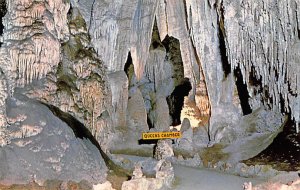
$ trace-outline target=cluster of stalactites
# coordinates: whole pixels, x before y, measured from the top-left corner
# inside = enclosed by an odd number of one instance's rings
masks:
[[[16,84],[19,86],[23,86],[30,83],[34,80],[40,79],[55,68],[58,64],[60,60],[60,40],[65,40],[68,36],[67,15],[70,5],[62,0],[43,1],[27,0],[7,0],[7,13],[4,18],[4,24],[5,28],[3,38],[4,46],[3,46],[10,56],[10,67],[8,70],[15,75]]]
[[[251,2],[247,1],[243,2],[240,6],[232,6],[229,1],[224,3],[225,15],[224,14],[228,54],[229,61],[233,70],[238,67],[240,68],[245,82],[251,93],[250,84],[250,71],[254,67],[254,74],[257,79],[261,81],[261,85],[263,89],[262,101],[274,109],[280,109],[291,114],[292,118],[298,126],[300,120],[300,98],[297,94],[299,89],[300,81],[299,71],[300,41],[298,36],[300,17],[298,16],[300,12],[300,5],[299,1],[291,0],[284,1],[276,0],[268,0],[264,1],[255,1]]]

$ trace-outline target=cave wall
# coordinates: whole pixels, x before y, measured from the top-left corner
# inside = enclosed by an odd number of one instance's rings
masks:
[[[245,1],[198,1],[194,0],[184,1],[159,1],[115,1],[111,3],[104,1],[95,1],[93,5],[86,6],[82,3],[77,2],[79,9],[83,12],[93,11],[84,18],[88,21],[93,44],[99,55],[110,72],[123,70],[129,51],[131,54],[136,76],[140,79],[145,71],[146,61],[150,51],[151,33],[156,18],[160,38],[163,42],[167,35],[179,40],[184,69],[184,76],[190,80],[192,87],[189,97],[185,105],[186,109],[195,112],[200,110],[210,116],[210,126],[214,126],[220,116],[224,117],[228,111],[237,118],[243,115],[240,101],[237,97],[240,91],[248,92],[248,99],[243,100],[247,114],[263,105],[275,110],[282,110],[286,113],[290,113],[296,124],[299,124],[299,98],[297,94],[299,86],[299,59],[299,15],[299,2],[294,0],[286,1],[271,0],[262,2],[253,0]],[[240,77],[235,74],[238,68],[243,82],[235,82]],[[208,96],[205,96],[204,101],[200,101],[199,94],[205,94],[205,90]],[[259,81],[254,85],[253,80]],[[193,106],[189,106],[192,101]],[[201,107],[199,102],[203,102]]]
[[[107,142],[109,134],[107,130],[111,124],[110,114],[112,105],[109,86],[106,72],[102,63],[98,58],[94,49],[89,46],[90,40],[86,23],[81,14],[76,7],[73,8],[69,1],[58,0],[56,1],[35,1],[31,0],[25,1],[6,1],[7,14],[3,18],[4,31],[2,36],[3,42],[0,51],[1,90],[1,127],[3,127],[2,134],[6,133],[10,133],[10,123],[6,121],[5,110],[9,107],[5,104],[5,100],[8,96],[13,98],[15,94],[22,94],[45,103],[56,106],[63,111],[70,113],[84,124],[100,142]],[[9,136],[2,135],[1,141],[3,145],[7,144],[10,140]]]
[[[155,73],[166,87],[170,81],[163,81],[173,74],[166,72],[165,63],[168,52],[164,49],[151,49],[153,37],[153,29],[156,23],[160,42],[171,37],[178,40],[183,68],[183,77],[189,80],[192,89],[184,99],[181,120],[185,117],[189,118],[193,127],[205,125],[211,134],[218,132],[220,120],[232,127],[243,115],[241,103],[238,97],[240,88],[249,93],[247,103],[253,111],[263,105],[275,110],[280,110],[291,115],[296,124],[299,124],[299,53],[299,8],[299,1],[295,0],[282,1],[278,0],[259,1],[254,0],[242,1],[187,0],[183,1],[149,0],[122,0],[110,1],[98,0],[72,1],[55,0],[35,1],[31,0],[21,1],[6,0],[7,13],[3,18],[4,29],[1,38],[3,42],[0,51],[0,121],[1,127],[6,126],[5,115],[5,99],[13,94],[16,88],[21,93],[57,106],[64,111],[70,112],[77,118],[88,126],[94,135],[110,132],[101,129],[117,125],[127,125],[129,116],[125,114],[128,106],[123,95],[130,97],[135,91],[130,90],[132,82],[130,78],[127,82],[124,71],[130,53],[134,71],[135,85],[146,76],[151,76]],[[165,98],[176,88],[171,84],[172,88],[160,99],[163,111],[167,116],[169,109]],[[143,124],[147,123],[147,103],[141,102]],[[238,78],[236,69],[240,70],[243,85],[235,83]],[[151,64],[161,65],[161,69],[154,73]],[[138,91],[138,97],[146,102],[145,93]],[[201,122],[204,115],[208,118],[206,123]],[[151,124],[159,120],[152,119]],[[118,84],[118,80],[122,80],[122,84]]]

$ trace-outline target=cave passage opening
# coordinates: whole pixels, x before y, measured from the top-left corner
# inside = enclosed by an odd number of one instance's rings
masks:
[[[171,118],[171,122],[170,125],[172,126],[176,126],[181,124],[181,117],[180,119],[182,109],[184,105],[184,97],[189,95],[190,91],[192,90],[192,86],[189,80],[189,79],[184,77],[184,67],[182,58],[181,54],[180,41],[176,38],[167,35],[162,42],[166,50],[166,58],[172,65],[173,73],[172,78],[174,81],[174,89],[172,93],[166,98],[169,109],[169,114]]]
[[[129,78],[130,80],[129,75],[130,77],[133,71],[133,64],[130,50],[128,53],[126,62],[124,66],[124,71],[126,74],[128,78],[128,80]]]
[[[236,86],[238,91],[238,95],[240,100],[241,107],[242,109],[243,115],[247,115],[251,113],[252,113],[252,109],[249,103],[249,98],[250,96],[247,87],[248,86],[244,83],[243,78],[241,71],[239,67],[237,67],[234,71],[234,72],[236,79]]]
[[[134,75],[134,67],[132,59],[131,52],[129,51],[128,53],[126,62],[124,66],[124,72],[126,73],[128,80],[129,84],[128,88],[129,90],[131,86],[132,88],[132,84],[131,81]]]
[[[181,124],[181,122],[180,118],[182,109],[184,105],[184,97],[187,96],[192,88],[192,86],[188,78],[184,78],[184,79],[182,82],[182,83],[175,87],[175,88],[171,95],[167,97],[167,101],[169,108],[169,113],[172,119],[172,123],[171,124],[172,126],[176,126]]]

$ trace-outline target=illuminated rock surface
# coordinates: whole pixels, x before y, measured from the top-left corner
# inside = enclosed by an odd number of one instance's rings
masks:
[[[286,143],[293,148],[292,164],[299,163],[300,153],[299,137],[300,105],[299,91],[300,87],[300,0],[245,0],[209,0],[205,1],[193,0],[176,1],[168,0],[0,0],[0,161],[5,160],[5,164],[0,165],[0,180],[13,183],[30,182],[29,175],[35,173],[40,181],[48,179],[74,180],[78,182],[82,179],[95,184],[102,184],[105,180],[106,167],[127,176],[132,167],[125,171],[112,164],[116,161],[112,154],[125,154],[152,157],[157,141],[143,141],[140,136],[144,132],[181,130],[184,138],[168,143],[168,150],[174,162],[186,165],[214,167],[222,162],[234,164],[257,155],[269,146],[273,141]],[[76,125],[67,122],[66,118],[76,122],[93,143],[77,139],[67,127],[71,127],[76,136]],[[46,146],[58,146],[56,139],[61,140],[70,147],[73,141],[75,148],[69,153],[61,152],[59,148],[47,152]],[[41,147],[39,151],[45,151],[45,155],[36,156],[28,153],[36,146]],[[73,165],[71,155],[87,161],[83,164],[78,160],[78,168]],[[127,184],[137,186],[141,183],[150,183],[146,178]],[[25,154],[24,160],[10,157],[14,153],[19,156]],[[48,143],[42,140],[57,131],[65,131],[49,137]],[[94,179],[84,174],[89,172],[95,174]],[[299,170],[299,166],[292,166],[287,170]],[[21,109],[11,117],[16,106]],[[50,161],[48,168],[40,163]],[[100,151],[101,156],[93,152],[92,149]],[[61,159],[51,157],[60,153]],[[73,136],[66,140],[63,134]],[[160,153],[155,157],[162,158],[164,153]],[[66,165],[62,165],[62,159],[66,159]],[[44,124],[43,117],[50,121]],[[91,146],[87,150],[81,146]],[[106,166],[100,157],[104,158]]]

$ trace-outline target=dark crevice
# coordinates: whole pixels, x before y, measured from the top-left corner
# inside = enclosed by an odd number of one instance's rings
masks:
[[[280,105],[281,113],[285,113],[286,112],[285,109],[285,101],[281,93],[280,94]]]
[[[122,168],[114,163],[102,149],[100,145],[96,139],[88,129],[79,121],[70,114],[62,111],[59,108],[52,105],[44,104],[46,103],[40,102],[44,105],[48,107],[53,114],[67,124],[72,130],[77,138],[84,139],[89,139],[91,143],[95,146],[96,146],[104,160],[106,165],[108,169],[113,171],[116,175],[123,176],[130,178],[131,174],[131,172],[126,170],[127,169]]]
[[[248,114],[252,113],[252,109],[249,103],[249,93],[247,87],[248,86],[244,83],[242,74],[240,69],[239,67],[235,69],[234,72],[236,79],[236,84],[240,101],[242,110],[244,115],[248,115]]]
[[[124,68],[124,70],[128,77],[128,75],[130,66],[133,64],[131,54],[131,52],[128,52],[128,54],[126,62]]]
[[[253,66],[252,65],[249,75],[249,85],[250,85],[254,87],[254,95],[255,95],[259,94],[263,92],[262,87],[262,80],[261,78],[259,79],[258,80],[255,74],[255,70]]]
[[[175,88],[171,95],[167,97],[167,101],[169,108],[169,113],[172,119],[172,124],[170,125],[175,126],[181,124],[180,118],[182,107],[183,109],[184,101],[184,97],[187,96],[192,88],[191,83],[190,83],[188,78],[185,78],[181,84],[175,87]]]
[[[90,17],[89,25],[88,32],[90,35],[90,30],[92,25],[93,19],[94,21],[93,15],[94,17],[94,9],[95,11],[94,7],[96,2],[96,0],[93,0],[91,8]]]
[[[72,20],[73,7],[71,3],[70,6],[70,7],[67,14],[68,21]]]
[[[192,18],[192,16],[190,15],[191,17],[189,17],[188,16],[187,8],[186,1],[185,0],[181,0],[183,1],[184,8],[185,18],[186,29],[189,31],[190,30],[189,27],[188,19],[190,18],[191,20]],[[192,12],[190,9],[190,13]],[[190,22],[191,24],[193,23],[191,22]]]
[[[4,29],[3,21],[3,18],[7,12],[6,1],[4,0],[0,0],[0,37],[3,33]],[[2,44],[0,41],[0,48]]]
[[[225,40],[225,36],[224,19],[224,11],[222,3],[219,8],[218,21],[218,27],[219,45],[221,57],[222,65],[224,71],[225,79],[231,72],[231,67],[228,61],[226,46]]]
[[[147,114],[147,122],[149,129],[154,128],[154,126],[151,120]]]
[[[161,42],[159,31],[158,29],[156,17],[155,17],[152,33],[152,37],[151,41],[150,50],[157,49],[164,49],[164,45]]]
[[[290,113],[287,118],[288,118],[283,125],[283,131],[280,133],[278,135],[268,147],[256,156],[244,162],[247,164],[255,165],[258,164],[266,165],[271,165],[275,169],[282,171],[300,171],[300,164],[299,166],[300,159],[300,133],[296,134],[295,122],[291,120]]]
[[[256,78],[255,74],[255,70],[254,66],[251,66],[251,70],[249,76],[249,84],[253,86],[260,87],[262,86],[262,82],[261,78],[259,79]]]
[[[124,71],[126,74],[128,78],[129,83],[130,85],[130,82],[134,73],[134,68],[131,55],[131,52],[128,52],[128,54],[126,62],[124,66]]]
[[[267,106],[268,106],[269,109],[271,109],[273,104],[273,98],[270,94],[267,88],[267,86],[265,86],[263,90],[263,95],[264,101],[262,102],[267,102],[263,104]]]

